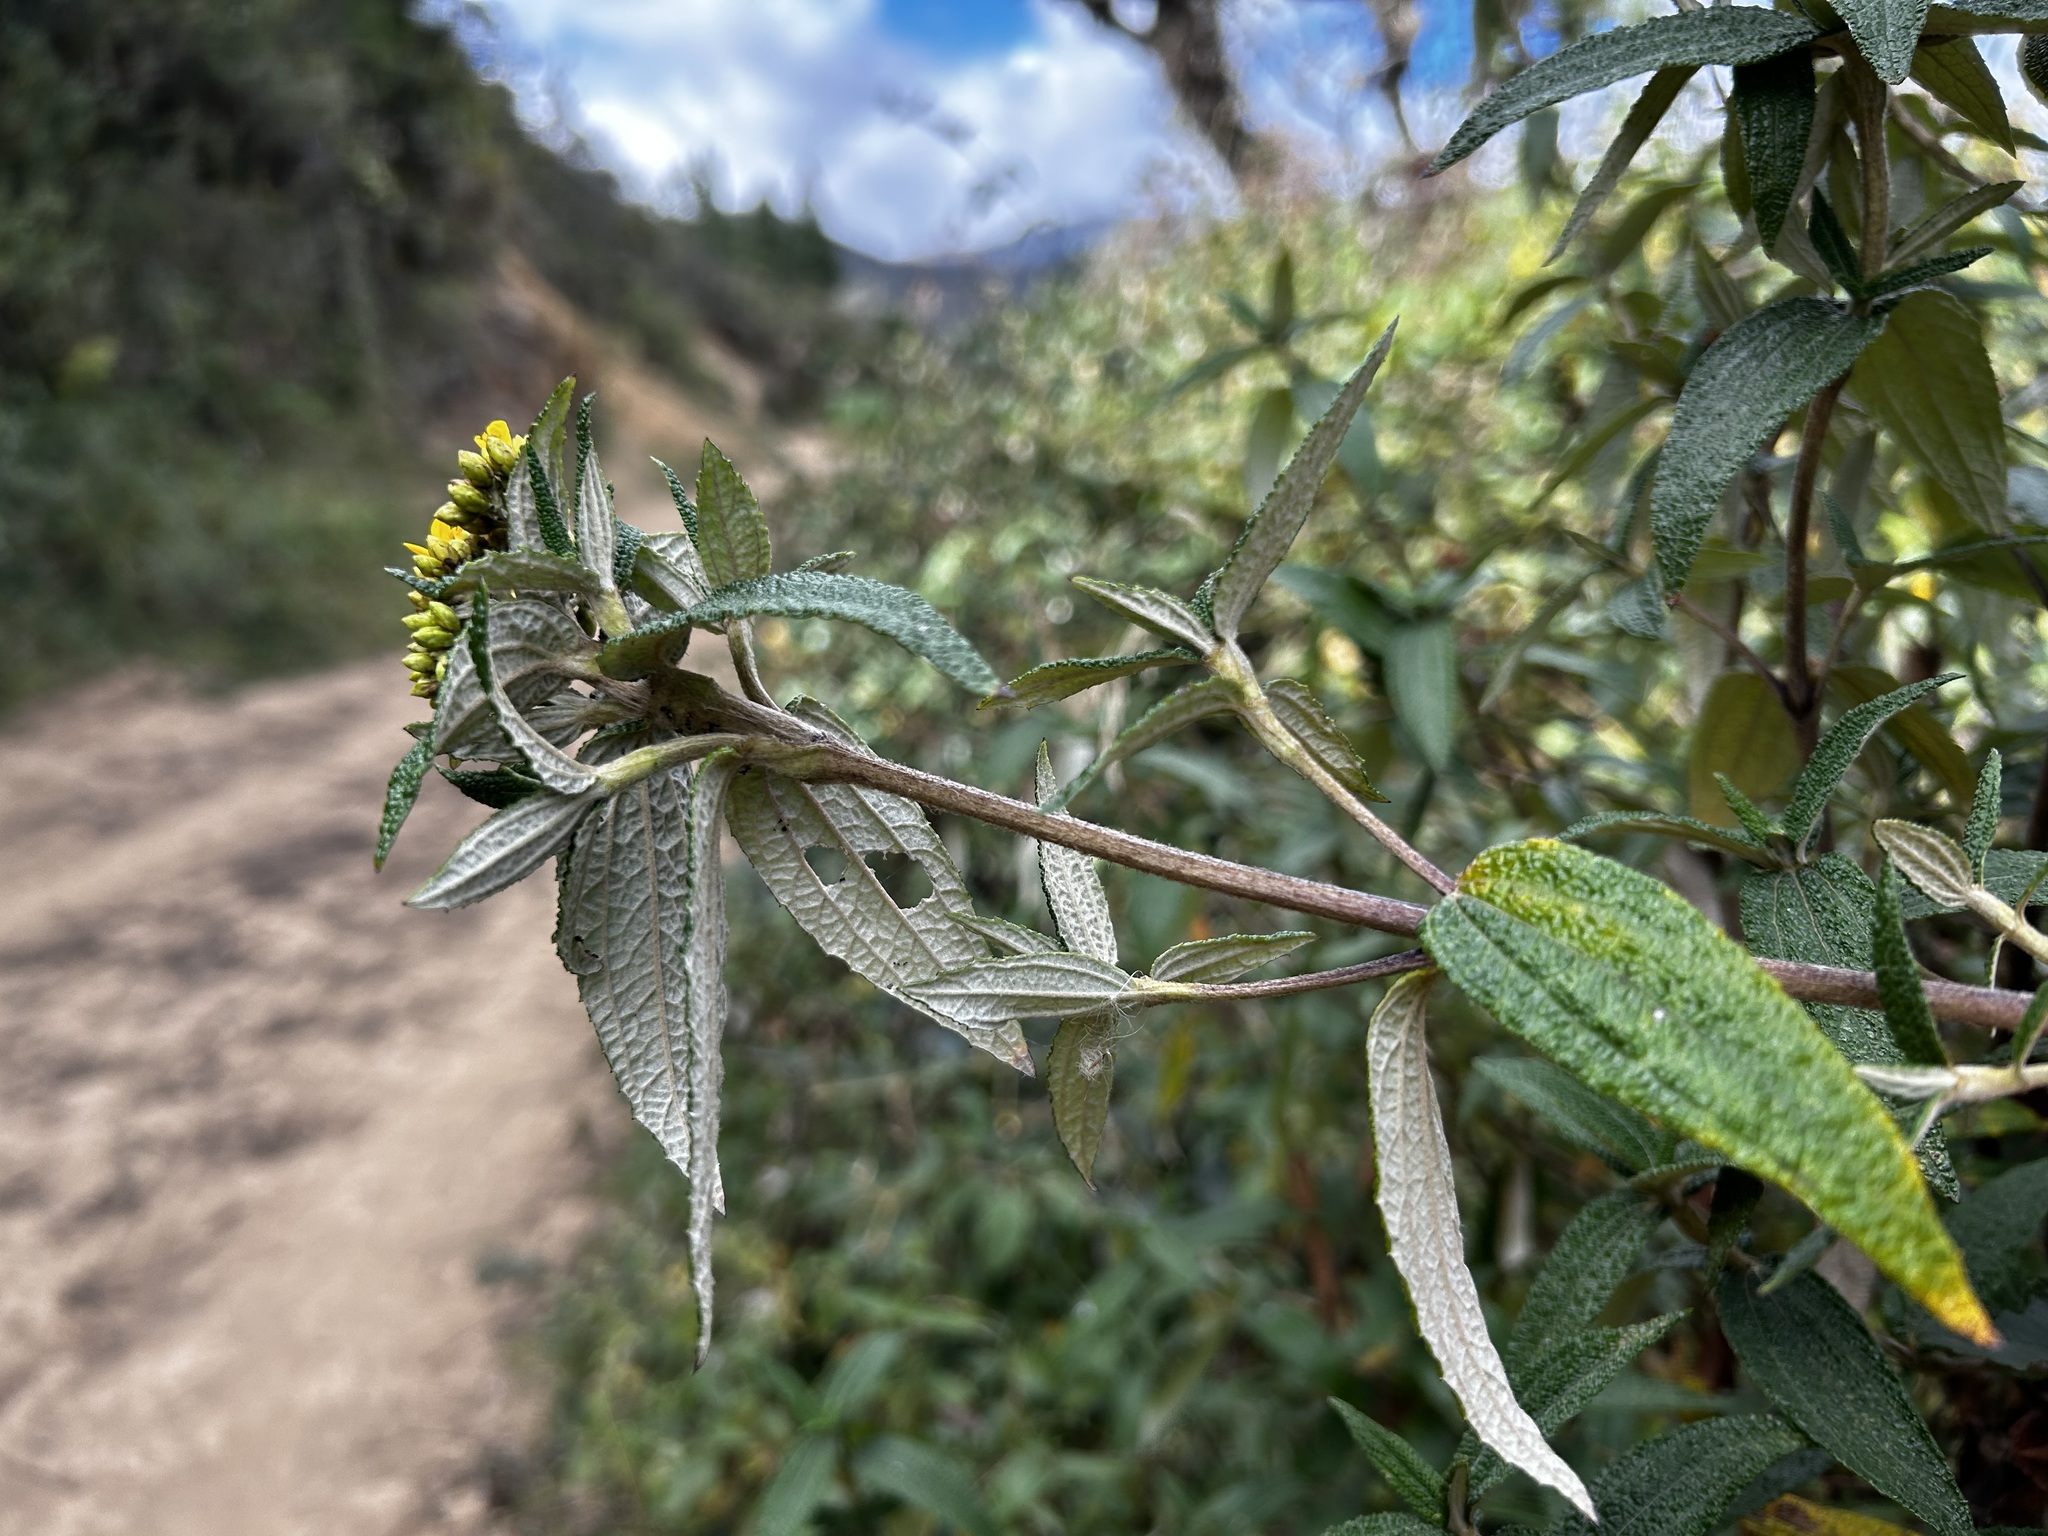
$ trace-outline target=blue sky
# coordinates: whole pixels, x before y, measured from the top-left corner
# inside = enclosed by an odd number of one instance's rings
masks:
[[[765,198],[785,213],[809,204],[834,238],[882,257],[904,259],[986,248],[1046,225],[1085,224],[1157,207],[1228,201],[1231,190],[1206,152],[1174,120],[1172,102],[1149,55],[1095,23],[1073,0],[484,0],[498,30],[491,59],[537,121],[560,116],[585,136],[635,193],[658,203],[682,200],[691,173],[707,176],[721,205],[745,207]],[[1392,139],[1384,111],[1360,83],[1379,53],[1361,0],[1232,0],[1225,14],[1256,127],[1284,134],[1300,152],[1352,181]],[[1462,22],[1468,0],[1435,0],[1416,56],[1431,85],[1461,77],[1470,48]]]

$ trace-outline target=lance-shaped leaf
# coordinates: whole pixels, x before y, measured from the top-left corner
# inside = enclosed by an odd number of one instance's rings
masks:
[[[1342,1419],[1353,1440],[1400,1497],[1417,1515],[1440,1525],[1445,1516],[1446,1480],[1405,1439],[1339,1398],[1326,1399]]]
[[[1450,767],[1462,714],[1457,665],[1456,629],[1449,619],[1430,619],[1401,625],[1389,638],[1381,657],[1383,678],[1395,717],[1433,772],[1443,773]]]
[[[1590,1201],[1564,1230],[1536,1278],[1516,1320],[1506,1352],[1510,1368],[1518,1374],[1591,1328],[1618,1286],[1633,1272],[1641,1249],[1665,1219],[1660,1204],[1625,1187]]]
[[[1759,449],[1779,433],[1788,415],[1849,369],[1883,327],[1882,317],[1855,315],[1820,297],[1785,298],[1752,314],[1721,335],[1695,365],[1680,396],[1652,486],[1652,536],[1667,594],[1681,590],[1726,486]],[[1673,16],[1666,21],[1744,14],[1750,7],[1728,7]]]
[[[544,464],[540,436],[530,431],[523,456],[528,493],[531,498],[535,524],[545,551],[565,560],[573,560],[576,553],[562,511],[555,484]]]
[[[1475,1284],[1466,1266],[1452,1165],[1428,1062],[1424,1022],[1430,974],[1416,973],[1397,979],[1375,1011],[1368,1032],[1369,1087],[1378,1165],[1377,1198],[1389,1237],[1391,1255],[1415,1309],[1418,1325],[1475,1434],[1511,1464],[1558,1491],[1590,1517],[1593,1503],[1578,1475],[1549,1447],[1536,1423],[1516,1400],[1504,1366],[1488,1332]]]
[[[1776,1462],[1807,1445],[1806,1438],[1790,1425],[1770,1415],[1735,1415],[1692,1423],[1631,1447],[1595,1478],[1592,1496],[1599,1509],[1599,1522],[1568,1514],[1551,1526],[1551,1536],[1705,1536],[1726,1522],[1726,1513],[1739,1494]]]
[[[541,529],[532,480],[523,456],[508,478],[504,494],[504,508],[506,520],[506,542],[510,551],[546,551],[546,543]]]
[[[2002,754],[1994,748],[1988,751],[1977,779],[1962,844],[1966,860],[1976,878],[1982,880],[1986,856],[1995,837],[2002,810]]]
[[[1037,845],[1039,873],[1047,905],[1063,943],[1077,955],[1089,957],[1114,968],[1118,960],[1117,939],[1104,888],[1092,857],[1057,844],[1041,841]],[[1035,766],[1035,789],[1038,806],[1045,809],[1058,798],[1058,784],[1045,743],[1041,742]]]
[[[548,789],[563,795],[578,795],[599,783],[595,770],[560,750],[527,720],[495,675],[491,657],[489,593],[480,590],[474,597],[466,626],[469,658],[480,687],[491,706],[493,718],[534,775]]]
[[[670,466],[658,458],[653,458],[653,462],[661,472],[687,537],[691,541],[693,549],[698,536],[698,521],[696,508],[681,480]]]
[[[1208,984],[1227,983],[1252,970],[1275,961],[1314,941],[1315,934],[1303,930],[1263,935],[1234,935],[1179,943],[1160,954],[1148,972],[1154,981]]]
[[[644,651],[649,643],[691,628],[721,629],[732,620],[755,616],[832,619],[856,623],[903,646],[964,687],[986,694],[1001,686],[999,677],[969,642],[917,593],[868,578],[812,571],[766,575],[719,588],[687,610],[630,633],[606,649],[606,658]]]
[[[1966,192],[1930,211],[1900,232],[1890,251],[1894,263],[1906,263],[1935,250],[1949,237],[1985,213],[2004,204],[2024,188],[2024,182],[2009,181],[1989,184]]]
[[[1474,1060],[1473,1071],[1548,1120],[1572,1144],[1595,1155],[1623,1174],[1634,1175],[1670,1161],[1678,1139],[1634,1110],[1592,1091],[1553,1063],[1529,1057],[1489,1056]]]
[[[1975,311],[1952,294],[1930,290],[1909,295],[1892,310],[1884,336],[1877,339],[1857,364],[1850,384],[1855,394],[1915,462],[1940,484],[1979,528],[1995,530],[2004,526],[2006,499],[2004,431],[1997,386]]]
[[[881,989],[1029,1076],[1032,1062],[1024,1038],[1014,1022],[993,1026],[962,1020],[912,998],[912,985],[987,958],[987,946],[961,919],[973,916],[972,902],[957,868],[921,808],[898,797],[852,785],[805,784],[760,770],[739,774],[727,795],[727,820],[734,837],[775,897],[820,947]],[[896,902],[866,858],[874,854],[905,856],[932,886],[931,894],[907,909]],[[856,734],[819,704],[800,700],[790,707],[802,720],[856,750],[867,750]],[[804,855],[813,848],[842,856],[846,867],[838,877],[827,881]]]
[[[1929,14],[1929,0],[1840,0],[1837,10],[1847,24],[1857,47],[1880,78],[1892,86],[1904,82],[1912,68],[1916,46]]]
[[[1877,895],[1871,881],[1854,862],[1832,852],[1800,868],[1756,873],[1745,879],[1740,889],[1741,929],[1752,953],[1768,958],[1802,961],[1858,970],[1871,968],[1870,921]],[[1849,1061],[1864,1063],[1897,1060],[1883,1017],[1871,1010],[1836,1004],[1810,1003],[1802,1006]]]
[[[772,568],[772,548],[767,524],[756,497],[733,465],[707,438],[702,449],[697,485],[696,527],[691,531],[714,589],[769,575]]]
[[[567,845],[581,819],[603,800],[593,793],[568,797],[545,791],[514,803],[482,823],[457,846],[439,871],[408,899],[408,906],[431,910],[452,909],[489,897],[524,878]]]
[[[1644,812],[1609,812],[1584,818],[1558,834],[1562,840],[1574,840],[1602,832],[1655,834],[1715,848],[1735,855],[1757,865],[1767,866],[1775,862],[1768,846],[1744,830],[1716,826],[1690,817]]]
[[[615,590],[615,560],[618,544],[611,492],[603,477],[597,454],[592,446],[579,454],[581,468],[576,506],[578,555],[603,590]],[[580,430],[587,436],[587,420]]]
[[[1210,677],[1185,685],[1160,700],[1129,726],[1080,774],[1043,804],[1048,809],[1063,810],[1112,767],[1166,740],[1199,720],[1237,712],[1239,701],[1235,687],[1219,678]]]
[[[1390,323],[1360,367],[1350,376],[1299,448],[1241,534],[1217,574],[1211,594],[1211,612],[1215,633],[1227,641],[1235,638],[1245,613],[1299,535],[1366,391],[1390,351],[1395,327]]]
[[[1772,57],[1818,37],[1820,28],[1801,17],[1760,8],[1731,6],[1684,12],[1602,32],[1572,43],[1514,75],[1477,106],[1431,163],[1428,174],[1436,174],[1466,157],[1497,133],[1537,111],[1631,77],[1680,66],[1744,65]]]
[[[993,957],[909,986],[912,998],[948,1018],[980,1025],[1033,1017],[1066,1018],[1144,999],[1131,976],[1113,964],[1080,953],[1058,952]]]
[[[2048,1160],[2036,1160],[2005,1171],[1976,1189],[1951,1216],[1951,1228],[1966,1254],[1973,1280],[1981,1287],[1990,1304],[2002,1312],[2021,1310],[2039,1288],[2043,1269],[2038,1251],[2044,1220],[2048,1220]]]
[[[436,768],[440,776],[467,797],[496,810],[504,808],[543,789],[539,782],[527,775],[511,769],[471,770]]]
[[[1280,678],[1266,685],[1268,704],[1289,733],[1307,750],[1313,759],[1340,784],[1361,800],[1385,802],[1388,798],[1373,786],[1362,759],[1346,734],[1325,711],[1314,693],[1299,680]]]
[[[455,575],[442,584],[444,593],[467,593],[489,587],[492,591],[563,592],[586,596],[599,592],[601,584],[595,574],[576,560],[538,550],[514,549],[487,553],[465,563]]]
[[[1972,793],[1975,781],[1967,757],[1926,701],[1913,703],[1891,715],[1884,725],[1885,734],[1928,768],[1959,804]],[[1878,666],[1841,664],[1834,669],[1829,680],[1829,692],[1839,696],[1852,707],[1884,697],[1902,687],[1897,678]]]
[[[380,870],[415,802],[433,754],[430,729],[417,738],[394,767],[388,781],[373,863]]]
[[[1329,1528],[1321,1536],[1440,1536],[1442,1526],[1405,1512],[1383,1512],[1377,1514],[1354,1517]]]
[[[1586,1082],[1786,1189],[1866,1252],[1883,1272],[1959,1334],[1984,1339],[1993,1334],[1902,1137],[1886,1111],[1807,1015],[1738,946],[1681,897],[1647,876],[1561,842],[1537,840],[1494,847],[1465,869],[1456,894],[1433,906],[1421,929],[1424,946],[1455,982],[1506,1026]]]
[[[1880,820],[1872,831],[1901,874],[1940,907],[1953,910],[1967,906],[1976,882],[1966,855],[1953,841],[1937,831],[1896,820]]]
[[[683,611],[704,600],[711,591],[696,550],[687,535],[660,533],[646,536],[635,553],[633,587],[639,596],[657,609],[671,613]]]
[[[728,1003],[724,977],[726,927],[719,845],[724,796],[733,771],[732,759],[720,755],[694,769],[675,768],[643,779],[612,797],[582,823],[562,871],[556,942],[634,1118],[651,1132],[691,1185],[689,1228],[692,1280],[698,1303],[698,1361],[704,1359],[712,1333],[711,1223],[724,1204],[717,1159],[723,1032]]]
[[[1072,658],[1043,663],[1008,683],[1006,690],[983,698],[981,708],[1003,705],[1031,709],[1158,666],[1196,663],[1201,658],[1193,652],[1179,647],[1166,647],[1145,652],[1098,658]]]
[[[1580,194],[1565,225],[1545,259],[1546,265],[1557,260],[1592,219],[1614,190],[1636,152],[1646,143],[1697,67],[1682,65],[1658,71],[1653,75],[1623,121],[1615,139],[1611,141],[1592,177]]]
[[[1000,952],[1010,954],[1040,954],[1060,951],[1061,946],[1057,940],[1032,929],[1000,919],[979,914],[957,915],[955,920],[996,947]]]
[[[586,674],[593,647],[577,621],[557,605],[539,600],[516,599],[491,602],[488,640],[492,677],[516,707],[530,710],[561,690],[565,678]],[[449,670],[441,685],[432,735],[434,752],[456,757],[508,761],[512,745],[496,724],[491,699],[480,680],[470,648],[466,645],[451,650]]]
[[[1920,44],[1913,53],[1911,77],[2009,154],[2017,152],[1999,85],[1971,37],[1955,37],[1943,42]]]
[[[1984,854],[1982,870],[1982,886],[2008,905],[2018,909],[2023,901],[2030,906],[2042,898],[2042,871],[2048,867],[2048,851],[1992,849]],[[1903,892],[1902,915],[1909,920],[1959,910],[1963,903],[1932,900],[1916,888]]]
[[[1722,1330],[1752,1378],[1780,1412],[1852,1471],[1945,1536],[1966,1536],[1972,1529],[1971,1515],[1944,1457],[1897,1376],[1857,1314],[1830,1284],[1810,1272],[1768,1295],[1760,1294],[1755,1277],[1731,1272],[1722,1275],[1715,1293]]]
[[[2048,0],[1963,0],[1960,4],[1929,7],[1928,30],[1941,35],[2002,32],[2035,32],[2048,30]]]
[[[1214,647],[1215,639],[1202,619],[1182,601],[1163,591],[1078,576],[1071,579],[1074,585],[1119,615],[1179,645],[1204,653]]]
[[[1048,1088],[1056,1134],[1087,1187],[1093,1188],[1092,1171],[1106,1127],[1113,1079],[1116,1012],[1112,1008],[1066,1017],[1061,1022],[1047,1059]]]
[[[1905,929],[1901,909],[1902,890],[1896,869],[1887,861],[1877,888],[1871,938],[1873,966],[1887,1025],[1905,1063],[1928,1066],[1945,1066],[1949,1063]]]
[[[1753,212],[1763,248],[1768,252],[1775,246],[1787,213],[1797,196],[1815,112],[1816,90],[1812,55],[1802,48],[1735,69],[1731,108],[1741,136],[1742,153],[1749,177]]]

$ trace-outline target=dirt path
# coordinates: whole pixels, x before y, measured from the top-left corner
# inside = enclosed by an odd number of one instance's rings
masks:
[[[625,1116],[550,944],[552,881],[541,877],[463,914],[411,914],[399,903],[474,816],[474,808],[433,784],[384,877],[370,872],[370,822],[412,705],[387,662],[205,702],[132,678],[44,711],[0,737],[0,1388],[0,1534],[464,1533],[492,1529],[489,1462],[529,1439],[542,1395],[501,1349],[506,1324],[531,1309],[529,1277],[566,1255],[586,1221],[595,1140],[624,1134]]]

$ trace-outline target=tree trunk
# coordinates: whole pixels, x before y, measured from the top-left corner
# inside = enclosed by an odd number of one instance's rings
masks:
[[[1127,26],[1116,16],[1112,0],[1079,0],[1098,23],[1139,43],[1156,57],[1182,112],[1220,157],[1234,179],[1242,183],[1255,168],[1258,157],[1256,140],[1245,126],[1243,102],[1223,46],[1217,0],[1158,0],[1153,25],[1142,30]]]

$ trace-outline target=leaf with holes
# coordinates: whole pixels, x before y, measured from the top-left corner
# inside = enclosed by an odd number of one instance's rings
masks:
[[[1896,1125],[1818,1028],[1744,952],[1679,895],[1647,876],[1562,842],[1535,840],[1491,848],[1461,874],[1458,891],[1432,908],[1421,929],[1424,946],[1457,984],[1509,1028],[1585,1082],[1788,1190],[1867,1253],[1900,1287],[1965,1336],[1988,1337],[1991,1329]]]
[[[1424,1022],[1430,973],[1400,977],[1389,989],[1373,1015],[1368,1034],[1369,1090],[1378,1163],[1377,1200],[1388,1232],[1391,1255],[1415,1309],[1418,1326],[1476,1436],[1510,1463],[1561,1493],[1590,1517],[1593,1504],[1582,1481],[1547,1443],[1535,1422],[1516,1400],[1503,1363],[1489,1335],[1474,1281],[1465,1265],[1462,1230],[1449,1151],[1428,1062]]]

